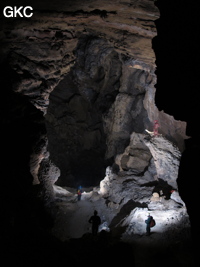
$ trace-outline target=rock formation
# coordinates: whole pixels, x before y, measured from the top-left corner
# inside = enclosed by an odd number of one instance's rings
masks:
[[[25,23],[23,19],[16,19],[15,24],[9,23],[3,24],[1,34],[3,38],[1,51],[4,59],[8,60],[10,65],[17,74],[17,78],[14,84],[14,91],[28,96],[29,100],[39,109],[43,111],[45,116],[50,154],[51,158],[61,170],[60,184],[65,185],[70,184],[74,185],[87,179],[89,184],[97,184],[104,176],[106,161],[112,159],[118,154],[122,153],[129,142],[131,131],[143,133],[146,128],[151,130],[154,119],[159,119],[161,133],[183,150],[183,140],[185,136],[185,122],[176,121],[164,112],[159,112],[154,102],[156,77],[155,72],[155,57],[151,44],[151,39],[157,34],[154,22],[160,15],[153,1],[135,1],[125,4],[117,0],[114,8],[107,0],[105,9],[103,0],[98,3],[87,4],[76,2],[66,5],[62,4],[62,12],[52,4],[49,7],[49,11],[35,11],[33,17]],[[91,165],[91,175],[87,170]]]
[[[125,2],[117,0],[95,1],[59,1],[48,3],[48,7],[43,3],[34,2],[34,15],[30,19],[18,18],[9,20],[1,18],[0,28],[1,44],[0,50],[1,66],[5,66],[11,78],[12,90],[18,96],[23,97],[37,109],[39,126],[35,129],[30,144],[32,150],[29,154],[30,160],[26,163],[30,170],[33,185],[40,187],[40,195],[47,206],[62,209],[56,202],[63,198],[69,205],[68,214],[76,219],[77,212],[72,203],[75,199],[75,194],[69,193],[62,189],[58,190],[57,186],[76,188],[80,184],[86,187],[94,187],[89,195],[85,194],[85,199],[98,207],[101,211],[105,210],[105,217],[110,229],[119,233],[127,240],[138,235],[144,235],[143,223],[149,209],[158,221],[158,233],[170,231],[180,225],[180,231],[190,226],[184,202],[180,198],[176,182],[181,154],[184,149],[186,123],[178,120],[158,109],[155,103],[156,66],[154,52],[152,48],[152,39],[157,35],[155,22],[160,16],[153,0],[133,0]],[[155,119],[159,121],[159,135],[155,137],[148,134],[145,130],[152,131]],[[71,223],[65,235],[66,239],[73,236],[75,229]],[[62,240],[58,220],[53,234]],[[28,117],[35,122],[35,109]],[[79,233],[83,234],[87,229],[85,225]],[[59,214],[52,209],[54,219]],[[86,219],[89,210],[84,207]],[[6,126],[11,122],[6,118]],[[176,196],[172,197],[172,192],[176,192]],[[26,102],[22,107],[26,107]]]
[[[110,232],[115,235],[120,235],[122,239],[128,242],[135,243],[144,241],[145,231],[145,220],[149,211],[156,221],[156,226],[153,232],[157,234],[152,237],[152,241],[155,245],[160,238],[160,234],[165,237],[162,244],[169,245],[172,241],[179,240],[182,234],[182,240],[187,240],[190,236],[189,232],[190,224],[185,204],[179,196],[176,180],[179,165],[177,164],[180,154],[177,147],[173,146],[170,142],[161,136],[157,137],[149,137],[143,134],[137,134],[133,132],[130,143],[123,154],[118,157],[115,164],[119,163],[119,168],[116,173],[116,167],[107,167],[105,178],[100,182],[100,186],[94,188],[88,192],[83,191],[82,200],[77,206],[76,202],[77,197],[75,192],[69,187],[70,192],[64,189],[54,186],[54,190],[57,200],[65,199],[66,207],[57,203],[57,209],[65,213],[66,218],[71,217],[71,220],[68,219],[68,223],[64,223],[59,211],[56,217],[56,225],[54,228],[54,234],[59,238],[63,240],[74,237],[80,237],[88,231],[88,220],[90,216],[92,207],[98,210],[102,220],[102,224],[99,229]],[[155,148],[159,149],[160,153],[156,154],[154,149],[152,155],[148,145],[153,142]],[[169,172],[164,175],[162,169],[166,167]],[[154,155],[159,155],[159,162],[156,164],[157,159]],[[140,235],[141,240],[137,240]],[[78,232],[74,229],[79,228]],[[171,170],[169,167],[171,162]]]

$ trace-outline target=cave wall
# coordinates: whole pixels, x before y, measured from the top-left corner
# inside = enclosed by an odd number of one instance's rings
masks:
[[[186,122],[177,121],[163,111],[158,110],[154,102],[156,81],[155,68],[155,56],[152,46],[152,40],[156,35],[155,20],[159,18],[159,12],[153,1],[132,1],[125,3],[116,0],[114,7],[112,2],[106,1],[91,1],[86,3],[78,1],[67,3],[50,3],[47,10],[43,4],[36,2],[32,5],[35,9],[34,16],[26,21],[22,18],[16,18],[14,23],[1,17],[1,57],[2,65],[6,61],[17,75],[13,83],[13,90],[27,97],[32,104],[45,115],[48,140],[46,144],[50,152],[50,159],[58,165],[64,178],[68,177],[69,181],[73,181],[79,167],[88,176],[99,173],[98,182],[102,176],[109,160],[113,162],[115,157],[124,151],[130,140],[131,132],[144,133],[145,129],[153,130],[153,120],[158,119],[160,123],[160,132],[183,150]],[[43,159],[42,151],[36,165],[30,170],[36,176]],[[91,160],[94,167],[91,175],[86,170]]]
[[[3,230],[1,234],[1,240],[4,245],[5,253],[10,253],[8,246],[11,247],[11,240],[18,237],[18,233],[22,234],[29,230],[30,224],[29,218],[34,205],[33,200],[33,189],[32,187],[33,177],[30,172],[30,156],[34,150],[32,150],[40,136],[47,134],[44,122],[44,117],[41,111],[34,107],[26,97],[20,94],[17,94],[12,91],[12,84],[16,79],[16,73],[11,69],[9,65],[5,63],[6,64],[0,66],[1,96],[3,100],[1,104],[1,114],[0,118],[1,126],[1,151],[2,155],[1,162],[1,173],[2,177],[1,182],[1,207],[0,209],[2,218],[1,221],[1,226]]]

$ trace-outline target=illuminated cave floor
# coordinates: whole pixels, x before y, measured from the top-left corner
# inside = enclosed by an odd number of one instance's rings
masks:
[[[52,234],[57,238],[62,241],[68,246],[72,256],[77,248],[83,260],[87,261],[90,257],[95,258],[90,254],[92,253],[97,256],[97,261],[104,263],[100,258],[105,256],[110,253],[121,261],[125,256],[130,262],[130,258],[133,260],[136,267],[151,266],[155,266],[155,264],[161,264],[161,266],[192,267],[193,266],[192,246],[190,238],[186,238],[188,235],[188,229],[184,231],[176,233],[176,231],[172,232],[159,232],[156,227],[152,228],[152,232],[150,236],[146,236],[145,229],[145,223],[141,234],[131,234],[129,237],[127,233],[123,238],[123,232],[125,228],[120,228],[109,229],[107,221],[104,221],[104,231],[100,232],[97,237],[93,237],[91,233],[91,226],[88,221],[94,210],[97,210],[102,219],[111,217],[109,221],[112,221],[113,214],[108,209],[105,203],[105,200],[93,192],[88,190],[88,192],[83,194],[81,201],[77,201],[76,191],[71,189],[64,197],[60,191],[60,193],[55,205],[56,215],[55,224],[52,230]],[[127,256],[127,250],[129,251]]]

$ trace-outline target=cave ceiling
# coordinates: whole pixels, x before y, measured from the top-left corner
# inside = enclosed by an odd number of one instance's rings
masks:
[[[158,10],[154,4],[154,1],[130,1],[126,2],[116,1],[114,6],[112,1],[83,1],[59,1],[48,3],[48,8],[46,2],[38,3],[33,3],[34,15],[29,19],[19,18],[9,19],[2,18],[1,28],[2,45],[2,59],[12,51],[10,56],[13,66],[19,74],[25,73],[31,77],[30,83],[26,80],[19,90],[27,94],[29,90],[33,96],[33,88],[40,88],[43,80],[49,81],[47,92],[43,92],[43,95],[47,94],[64,75],[69,72],[70,68],[76,59],[73,52],[77,45],[80,37],[85,36],[92,35],[109,41],[110,44],[117,52],[122,53],[132,58],[137,62],[147,64],[149,68],[155,66],[155,56],[151,46],[152,39],[156,34],[156,28],[154,22],[159,16]]]

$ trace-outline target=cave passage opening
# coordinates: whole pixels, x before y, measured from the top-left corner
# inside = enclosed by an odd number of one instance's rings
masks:
[[[47,114],[45,115],[48,140],[48,148],[52,161],[61,169],[61,174],[56,184],[60,186],[64,186],[77,187],[81,185],[85,187],[93,186],[97,186],[104,177],[106,167],[112,163],[114,159],[105,157],[107,147],[106,140],[107,134],[105,130],[104,120],[119,91],[122,66],[119,55],[114,49],[106,40],[92,36],[85,36],[80,39],[76,49],[74,52],[76,56],[76,61],[72,68],[63,78],[50,95]]]

